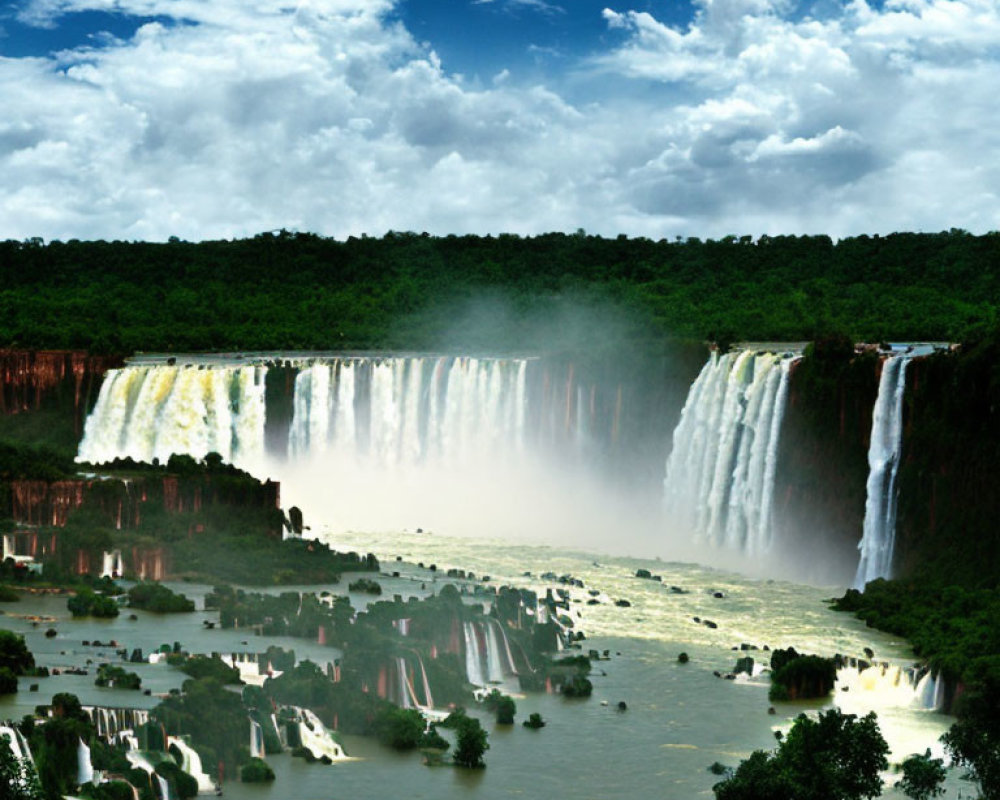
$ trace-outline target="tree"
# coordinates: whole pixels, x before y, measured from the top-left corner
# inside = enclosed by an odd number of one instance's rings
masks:
[[[466,716],[457,721],[457,741],[453,759],[456,764],[469,768],[484,768],[483,756],[489,745],[487,741],[487,733],[482,727],[477,719]]]
[[[902,790],[907,797],[913,800],[927,800],[944,794],[944,790],[941,785],[945,779],[946,773],[942,759],[932,759],[929,751],[922,755],[916,754],[909,757],[902,763],[903,778],[895,785]]]
[[[17,676],[8,668],[4,667],[0,667],[0,695],[15,694],[18,690],[18,683]]]
[[[21,759],[15,756],[11,746],[10,736],[5,734],[0,739],[0,794],[3,798],[11,800],[41,800],[42,792],[36,773],[27,759]]]
[[[970,673],[969,688],[961,699],[957,712],[958,720],[942,738],[948,752],[956,764],[968,767],[968,778],[978,783],[983,800],[997,800],[1000,796],[1000,656],[978,660]]]
[[[400,750],[413,749],[419,745],[425,729],[425,724],[420,712],[414,709],[404,709],[393,707],[388,707],[379,716],[376,722],[376,728],[379,740],[384,744]]]
[[[726,780],[713,787],[717,800],[781,800],[788,797],[797,800],[859,800],[878,796],[882,788],[880,772],[888,768],[888,746],[881,735],[875,714],[871,713],[860,719],[853,715],[845,715],[838,709],[831,709],[814,720],[801,713],[775,753],[756,751]]]
[[[24,637],[7,630],[0,630],[0,668],[7,668],[15,675],[20,675],[33,668],[35,664],[33,656],[26,646]]]

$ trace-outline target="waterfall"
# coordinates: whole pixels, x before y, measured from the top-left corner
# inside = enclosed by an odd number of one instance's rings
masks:
[[[862,704],[867,708],[916,708],[930,710],[941,710],[944,705],[944,695],[945,681],[939,676],[935,676],[929,671],[883,663],[881,664],[844,666],[837,669],[835,694],[838,698],[845,697],[849,702]]]
[[[673,437],[673,447],[666,465],[664,504],[670,517],[694,532],[696,539],[758,555],[767,553],[772,543],[771,512],[781,426],[787,397],[790,367],[795,358],[768,352],[742,351],[720,355],[713,353],[690,390]]]
[[[78,773],[77,784],[93,783],[94,775],[94,771],[91,759],[91,750],[81,738],[78,747]]]
[[[472,621],[463,623],[465,642],[466,672],[469,683],[484,688],[490,684],[503,682],[506,677],[516,675],[513,659],[505,633],[497,620],[488,617],[484,622]]]
[[[412,687],[409,684],[407,673],[406,660],[402,657],[397,657],[395,661],[395,666],[397,675],[399,703],[403,709],[410,709],[418,705],[413,697]]]
[[[199,755],[196,750],[180,737],[169,736],[167,740],[168,747],[172,746],[177,748],[181,753],[182,758],[180,766],[182,770],[196,779],[200,793],[206,793],[214,791],[215,785],[210,776],[205,772]]]
[[[526,360],[522,359],[488,359],[453,357],[411,357],[359,358],[325,358],[303,365],[296,378],[288,454],[294,458],[331,456],[383,467],[407,466],[429,461],[461,464],[467,456],[500,453],[522,447],[524,434]]]
[[[33,757],[25,737],[16,726],[0,725],[0,743],[2,743],[4,737],[8,737],[8,744],[11,753],[16,759],[34,764]]]
[[[517,672],[512,653],[510,649],[509,641],[507,637],[502,624],[497,620],[490,618],[487,623],[494,626],[499,633],[499,637],[504,647],[498,652],[503,661],[502,669],[504,675],[516,675]]]
[[[942,710],[946,704],[944,695],[946,683],[942,675],[934,675],[929,669],[920,679],[916,687],[916,705],[921,708],[932,710]]]
[[[496,626],[488,623],[485,625],[486,641],[486,650],[488,673],[488,678],[491,683],[498,682],[502,682],[505,676],[505,672],[501,659],[501,650],[496,632]]]
[[[424,689],[425,708],[434,708],[434,702],[425,668],[422,659],[418,653],[417,657],[421,672],[423,691]]]
[[[159,795],[161,800],[170,800],[169,782],[164,777],[158,774],[155,774],[159,790]]]
[[[475,686],[485,687],[487,683],[482,666],[482,661],[475,623],[466,621],[463,625],[465,645],[466,667],[466,672],[469,682]]]
[[[318,717],[308,709],[292,707],[300,717],[298,725],[301,744],[311,752],[318,760],[326,755],[331,761],[346,760],[347,756],[333,734],[329,731]]]
[[[101,577],[116,578],[121,578],[124,574],[124,566],[122,556],[120,550],[109,551],[103,552]]]
[[[898,354],[888,358],[883,364],[874,412],[868,457],[869,471],[863,533],[859,546],[860,556],[854,584],[856,589],[863,590],[868,581],[890,577],[894,552],[897,492],[896,481],[902,445],[902,422],[906,369],[910,356],[906,354]]]
[[[165,463],[171,454],[187,454],[199,459],[214,450],[226,460],[239,465],[253,465],[264,455],[264,398],[266,366],[181,366],[154,364],[110,370],[104,379],[94,410],[87,419],[77,459],[100,464],[123,456],[150,463],[155,458]]]
[[[136,730],[148,721],[148,711],[141,709],[94,707],[83,706],[83,709],[90,717],[98,735],[104,738],[108,738],[115,735]]]
[[[250,732],[250,752],[252,757],[261,758],[264,756],[264,745],[262,728],[259,723],[254,720],[250,720],[251,729]]]

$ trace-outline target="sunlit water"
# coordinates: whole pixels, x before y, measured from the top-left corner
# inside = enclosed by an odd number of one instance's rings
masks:
[[[869,646],[879,658],[906,665],[913,661],[906,643],[869,629],[847,615],[830,612],[823,601],[838,591],[775,581],[760,581],[696,565],[594,555],[563,550],[415,533],[338,534],[327,537],[337,548],[376,552],[386,573],[399,571],[399,577],[383,576],[386,594],[430,594],[449,580],[443,573],[451,566],[490,576],[492,584],[511,583],[541,590],[560,585],[538,578],[544,571],[582,578],[586,588],[569,587],[577,627],[588,635],[582,647],[610,651],[611,659],[594,663],[594,697],[576,702],[541,693],[518,697],[518,724],[505,730],[482,716],[491,738],[486,771],[424,767],[418,754],[397,754],[363,738],[345,736],[346,751],[360,760],[330,766],[310,765],[286,755],[268,758],[279,778],[269,787],[226,783],[226,797],[317,800],[332,798],[556,797],[712,797],[711,786],[720,779],[707,770],[716,760],[732,767],[755,749],[774,747],[773,729],[787,728],[795,714],[824,707],[820,704],[777,704],[775,715],[768,715],[767,676],[749,682],[720,680],[713,673],[731,671],[739,654],[731,649],[743,643],[774,648],[792,645],[803,652],[860,654]],[[82,640],[117,640],[120,646],[148,651],[178,641],[193,652],[243,652],[264,650],[269,643],[244,631],[208,630],[202,622],[218,620],[215,612],[174,615],[138,614],[130,621],[127,612],[114,621],[71,620],[62,597],[46,597],[2,605],[7,614],[42,613],[55,617],[56,639],[44,638],[47,622],[34,627],[29,621],[7,615],[4,626],[23,632],[40,663],[64,667],[114,657],[113,650],[83,646]],[[938,738],[953,720],[943,714],[884,704],[889,698],[875,692],[837,693],[835,700],[851,713],[876,709],[895,761],[927,747],[939,752]],[[75,692],[84,703],[149,708],[157,698],[93,686],[94,668],[89,675],[22,680],[18,696],[0,699],[0,717],[18,718],[61,691]],[[164,665],[138,665],[144,684],[158,694],[181,684],[185,676]],[[323,664],[338,652],[298,639],[273,640]],[[544,730],[530,731],[519,722],[536,710],[549,722]],[[201,605],[207,586],[176,585]],[[641,566],[662,577],[662,583],[633,577]],[[598,590],[599,605],[587,605],[591,589]],[[694,616],[717,623],[715,630],[693,621]],[[371,599],[352,594],[352,602],[360,608]],[[345,591],[345,583],[311,590]],[[682,650],[691,656],[688,664],[676,662]],[[632,607],[615,607],[616,599],[627,599]],[[628,711],[618,712],[618,701],[626,701]],[[27,692],[30,683],[39,684],[38,693]],[[889,787],[898,778],[886,775]]]

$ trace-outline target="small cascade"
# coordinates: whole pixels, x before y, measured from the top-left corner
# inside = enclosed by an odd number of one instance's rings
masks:
[[[928,669],[925,674],[921,677],[916,687],[916,705],[921,708],[934,711],[939,711],[945,709],[945,696],[946,682],[942,675],[935,675]]]
[[[673,446],[666,465],[664,500],[668,515],[693,532],[697,539],[755,555],[767,554],[772,542],[771,513],[780,433],[787,397],[790,367],[796,357],[783,354],[745,350],[720,355],[714,352],[690,390],[673,437]]]
[[[402,657],[397,657],[395,661],[395,668],[398,687],[397,691],[398,705],[405,709],[412,709],[418,705],[413,695],[413,691],[408,678],[406,660]]]
[[[944,708],[944,696],[945,680],[933,675],[930,670],[882,663],[853,662],[839,668],[836,676],[835,695],[839,698],[843,692],[851,702],[861,703],[867,708],[917,708],[935,711]]]
[[[874,412],[868,457],[869,471],[863,533],[859,546],[860,556],[854,587],[861,591],[870,580],[891,577],[895,540],[897,494],[896,481],[902,446],[902,431],[903,403],[906,381],[906,368],[911,355],[904,353],[890,356],[883,364]]]
[[[492,618],[488,618],[483,621],[464,622],[466,667],[467,678],[471,684],[481,687],[503,682],[507,677],[516,675],[516,671],[506,635],[498,621]]]
[[[94,778],[94,771],[91,759],[91,750],[81,738],[79,742],[77,755],[78,759],[78,771],[77,784],[93,783]]]
[[[101,577],[116,579],[123,577],[124,573],[124,565],[122,555],[120,550],[109,551],[103,552]]]
[[[166,778],[154,772],[158,787],[160,800],[170,800],[170,795],[169,784]]]
[[[332,761],[347,760],[347,756],[343,749],[337,741],[333,733],[329,731],[318,717],[309,709],[294,707],[300,718],[298,725],[300,739],[302,746],[309,750],[315,758],[319,759],[325,756]]]
[[[485,687],[488,683],[482,667],[481,649],[479,645],[475,623],[466,621],[463,625],[465,648],[466,670],[468,682],[475,686]]]
[[[501,659],[501,649],[496,631],[498,626],[495,624],[485,624],[486,642],[486,659],[488,671],[488,678],[491,683],[502,682],[505,676],[505,672]],[[488,622],[496,622],[492,620]]]
[[[418,655],[417,657],[420,668],[425,702],[423,707],[433,709],[434,707],[434,702],[433,697],[426,672],[422,658]]]
[[[94,707],[83,706],[83,710],[89,715],[98,735],[106,739],[121,733],[134,731],[143,725],[148,721],[149,711],[141,709]]]
[[[257,758],[263,758],[265,753],[264,746],[263,730],[260,724],[254,720],[250,720],[250,752],[252,757]]]
[[[155,458],[165,463],[170,455],[184,453],[200,459],[210,452],[217,452],[227,461],[241,465],[254,465],[264,454],[265,384],[266,366],[222,366],[153,364],[109,370],[101,387],[97,402],[86,422],[77,460],[101,464],[124,456],[149,463]]]
[[[180,766],[182,770],[196,779],[199,793],[209,793],[214,791],[215,785],[211,777],[204,771],[201,759],[196,750],[180,737],[168,736],[167,741],[168,748],[175,747],[180,751],[182,757]]]
[[[499,639],[502,644],[502,649],[499,649],[499,655],[502,660],[502,668],[504,676],[513,676],[517,674],[517,670],[515,664],[509,641],[502,625],[498,620],[490,618],[489,624],[494,625],[498,633]]]
[[[8,745],[13,756],[22,761],[27,760],[29,763],[34,764],[33,757],[26,739],[17,727],[4,725],[0,725],[0,742],[4,737],[8,737]]]

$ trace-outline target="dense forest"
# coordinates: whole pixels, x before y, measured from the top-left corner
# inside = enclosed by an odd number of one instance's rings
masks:
[[[538,350],[662,341],[663,337],[759,340],[803,340],[837,329],[856,339],[959,340],[975,329],[993,325],[1000,294],[1000,233],[976,236],[954,229],[945,233],[855,237],[835,242],[823,235],[673,241],[553,234],[524,238],[513,235],[432,237],[426,234],[390,233],[380,239],[364,237],[339,241],[310,234],[266,233],[249,240],[169,243],[5,241],[0,245],[0,347],[83,348],[96,353],[126,353],[138,350],[392,349]]]

